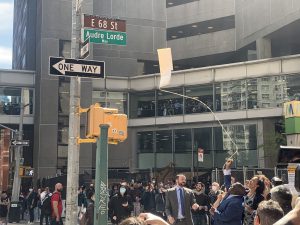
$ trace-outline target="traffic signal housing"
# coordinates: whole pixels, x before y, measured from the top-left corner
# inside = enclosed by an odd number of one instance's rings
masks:
[[[127,137],[127,115],[123,114],[118,114],[118,109],[108,108],[103,108],[97,103],[93,105],[91,105],[87,111],[87,122],[86,137],[88,138],[92,138],[99,137],[100,135],[100,127],[98,127],[102,124],[106,124],[109,125],[108,134],[108,143],[112,144],[116,144],[119,142],[123,142]]]
[[[30,167],[24,166],[20,166],[19,169],[19,177],[33,177],[34,175],[34,169]]]

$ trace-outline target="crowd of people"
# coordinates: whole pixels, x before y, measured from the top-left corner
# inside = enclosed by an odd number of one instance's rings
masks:
[[[187,187],[186,178],[184,174],[178,174],[174,182],[158,183],[154,180],[147,183],[134,182],[128,183],[123,181],[118,184],[113,185],[109,191],[108,216],[112,224],[117,225],[145,224],[164,225],[170,224],[181,225],[268,225],[276,224],[277,225],[300,224],[300,201],[296,202],[295,207],[292,208],[293,196],[288,187],[278,178],[274,178],[270,181],[265,175],[255,175],[243,184],[237,181],[231,175],[231,166],[233,162],[230,158],[224,165],[223,171],[224,175],[224,184],[220,185],[217,181],[209,185],[203,183],[199,181]],[[20,200],[24,203],[22,206],[22,216],[24,219],[24,212],[28,211],[30,219],[28,223],[32,224],[35,219],[39,219],[40,225],[46,224],[57,225],[62,223],[62,204],[61,195],[62,185],[57,183],[52,194],[48,188],[36,191],[32,188],[26,197],[20,195]],[[78,223],[81,225],[92,225],[94,217],[95,188],[92,183],[89,187],[81,186],[78,190]],[[5,217],[8,209],[9,202],[9,198],[6,192],[3,192],[1,196],[0,213],[1,221]]]
[[[61,194],[63,187],[61,183],[57,183],[55,186],[54,191],[51,193],[48,187],[41,189],[35,190],[34,188],[30,188],[28,193],[26,196],[22,193],[19,198],[20,206],[20,220],[26,219],[24,215],[29,215],[28,224],[34,224],[34,222],[38,222],[42,225],[44,224],[49,225],[63,225],[62,216],[63,206]],[[6,191],[2,191],[0,205],[0,224],[7,224],[9,208],[10,208],[10,198]]]
[[[188,188],[186,185],[186,178],[184,174],[178,174],[174,183],[157,183],[153,180],[147,183],[141,183],[137,182],[127,183],[125,181],[111,187],[109,196],[108,213],[109,218],[113,224],[129,225],[130,224],[159,224],[194,225],[270,225],[274,224],[286,215],[293,211],[292,204],[293,197],[288,187],[278,178],[274,178],[270,181],[265,175],[257,175],[248,180],[243,184],[239,183],[231,175],[231,166],[233,161],[231,159],[226,161],[223,168],[224,176],[224,185],[214,182],[209,186],[201,182],[197,182]],[[81,187],[78,194],[78,205],[79,209],[78,214],[82,221],[81,225],[88,225],[92,224],[93,218],[93,210],[81,210],[89,205],[85,199],[89,199],[89,197],[85,197],[89,191],[85,191],[85,187]],[[86,214],[90,217],[84,220]],[[293,213],[294,216],[298,217],[298,214]],[[88,213],[79,213],[82,211]]]

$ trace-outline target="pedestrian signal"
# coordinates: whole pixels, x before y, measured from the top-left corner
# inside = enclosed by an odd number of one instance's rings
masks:
[[[118,114],[118,109],[108,108],[103,108],[97,103],[95,104],[90,106],[88,110],[87,111],[87,120],[86,137],[88,138],[92,138],[99,137],[100,135],[100,127],[98,127],[102,124],[106,124],[109,125],[108,134],[108,143],[112,144],[116,144],[119,142],[123,142],[127,137],[127,115],[123,114]]]
[[[19,171],[19,176],[22,177],[33,177],[34,175],[34,169],[30,167],[28,167],[20,166]]]

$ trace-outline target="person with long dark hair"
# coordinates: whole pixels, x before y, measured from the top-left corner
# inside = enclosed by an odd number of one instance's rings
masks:
[[[263,194],[265,189],[265,185],[263,181],[257,176],[254,176],[249,182],[249,191],[245,197],[244,202],[245,211],[244,212],[244,225],[253,225],[254,223],[255,211],[257,208],[260,202],[264,200],[264,198]]]

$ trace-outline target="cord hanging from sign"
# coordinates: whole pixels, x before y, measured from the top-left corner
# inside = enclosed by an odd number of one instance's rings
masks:
[[[238,154],[239,149],[238,148],[238,147],[231,137],[230,135],[224,127],[220,120],[213,111],[210,107],[200,100],[196,98],[188,96],[181,94],[176,93],[174,92],[161,89],[158,89],[163,92],[172,94],[189,99],[195,100],[196,101],[200,103],[207,108],[210,112],[218,122],[221,127],[223,132],[227,135],[230,140],[230,142],[234,145],[235,149],[236,150],[232,153],[233,154],[229,153],[230,155],[229,159],[232,159],[234,155]]]

